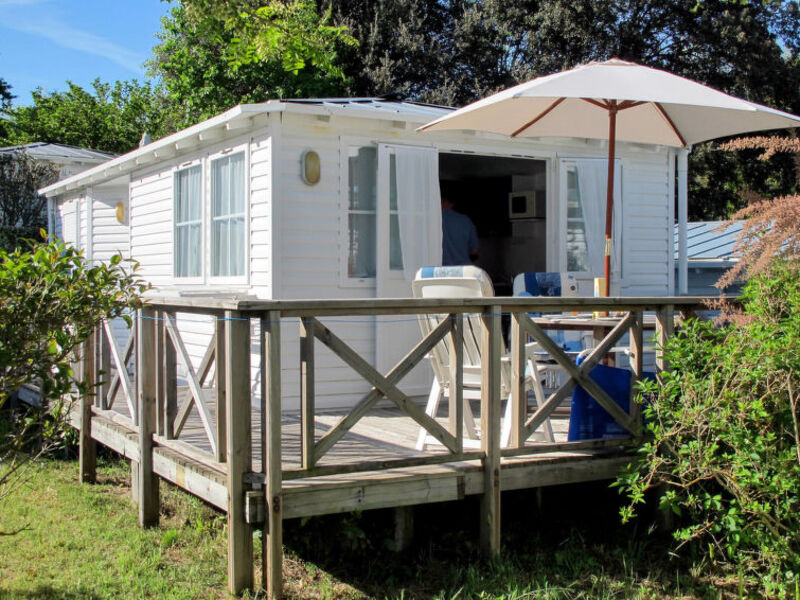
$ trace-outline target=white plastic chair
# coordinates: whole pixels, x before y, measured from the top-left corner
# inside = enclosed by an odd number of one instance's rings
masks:
[[[414,298],[451,298],[494,297],[494,292],[490,278],[482,269],[472,266],[450,266],[446,267],[424,267],[418,271],[412,285]],[[465,315],[463,331],[463,366],[464,436],[465,446],[475,446],[479,443],[470,401],[481,398],[481,322],[479,314]],[[435,375],[426,407],[426,413],[435,418],[443,398],[450,395],[450,360],[449,341],[441,340],[428,355]],[[507,400],[501,430],[501,446],[507,446],[511,430],[511,363],[506,352],[501,362],[501,393]],[[526,348],[527,366],[525,377],[525,389],[534,391],[538,406],[545,401],[539,370],[533,358],[534,354],[540,348],[535,344],[528,344]],[[449,315],[421,315],[420,322],[423,336],[427,335]],[[438,443],[421,428],[416,449],[423,450],[428,443]],[[544,441],[555,441],[549,419],[543,427]]]

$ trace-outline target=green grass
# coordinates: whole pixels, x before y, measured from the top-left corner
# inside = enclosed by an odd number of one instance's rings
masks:
[[[160,529],[143,530],[138,528],[136,507],[130,501],[129,476],[126,463],[114,462],[101,464],[98,485],[78,485],[76,462],[47,461],[39,465],[25,487],[6,500],[0,507],[0,529],[6,531],[27,528],[16,535],[0,537],[0,598],[224,598],[226,570],[224,523],[220,515],[196,500],[167,486],[161,493],[165,511]]]
[[[503,559],[489,566],[480,561],[477,545],[477,504],[474,499],[458,503],[420,507],[415,514],[418,536],[414,549],[400,555],[391,551],[392,523],[390,510],[285,522],[285,576],[287,597],[308,599],[361,598],[395,599],[428,598],[443,600],[475,598],[505,600],[708,598],[754,597],[750,587],[740,594],[737,581],[716,580],[702,561],[670,560],[664,542],[645,531],[619,526],[614,493],[598,486],[547,491],[539,508],[532,493],[508,493],[504,498]],[[138,529],[136,507],[130,500],[128,467],[123,461],[101,461],[97,485],[78,485],[76,462],[51,460],[40,464],[24,488],[0,504],[0,531],[27,528],[14,536],[0,536],[0,598],[226,598],[226,536],[224,515],[170,485],[161,484],[161,527],[148,530]]]

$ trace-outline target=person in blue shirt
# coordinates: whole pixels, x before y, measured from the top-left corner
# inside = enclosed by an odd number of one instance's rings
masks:
[[[470,218],[454,210],[454,204],[446,196],[441,197],[443,238],[442,243],[442,266],[463,265],[469,265],[478,258],[478,238],[476,229]]]

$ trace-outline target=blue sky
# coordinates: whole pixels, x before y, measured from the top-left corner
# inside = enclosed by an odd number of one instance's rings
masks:
[[[65,90],[67,79],[88,89],[95,78],[100,77],[103,81],[112,82],[116,80],[145,79],[145,70],[142,63],[149,58],[152,46],[157,42],[155,35],[160,29],[160,19],[168,10],[171,4],[158,0],[0,0],[0,77],[11,85],[15,104],[30,104],[30,92],[39,86],[51,92]]]

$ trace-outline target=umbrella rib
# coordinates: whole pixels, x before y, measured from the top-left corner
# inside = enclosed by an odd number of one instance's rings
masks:
[[[601,102],[591,98],[581,98],[586,102],[592,104],[596,106],[605,110],[609,110],[610,106],[608,102],[609,101]]]
[[[687,145],[685,140],[661,104],[657,102],[652,103],[655,105],[657,109],[670,126],[682,145],[682,147],[686,147]]]
[[[512,133],[510,137],[517,137],[519,134],[533,125],[545,116],[554,109],[567,98],[561,97],[554,102],[546,109],[530,121]]]

